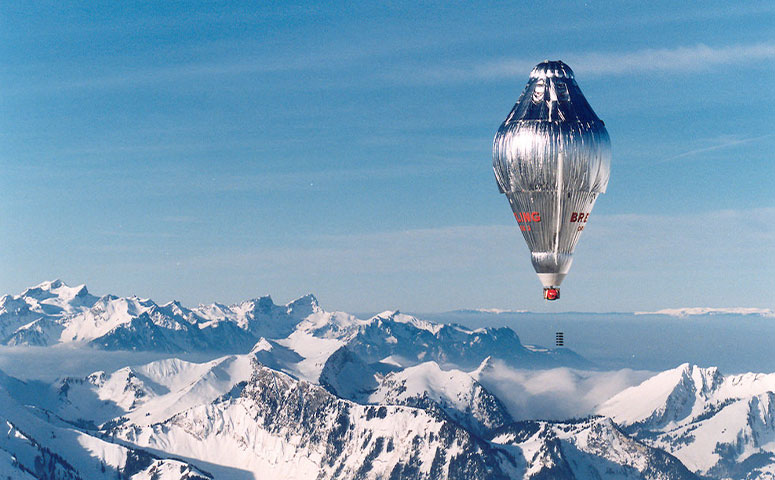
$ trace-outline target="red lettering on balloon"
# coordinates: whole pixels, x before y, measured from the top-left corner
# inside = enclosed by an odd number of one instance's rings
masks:
[[[587,222],[590,213],[578,212],[572,212],[571,216],[570,217],[570,223],[580,222]]]
[[[540,222],[541,218],[540,213],[536,211],[532,212],[515,212],[514,215],[518,223],[527,222]]]

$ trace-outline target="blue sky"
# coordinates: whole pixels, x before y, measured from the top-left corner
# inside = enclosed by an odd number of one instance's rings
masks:
[[[0,8],[0,293],[15,293],[49,278],[88,284],[95,293],[135,294],[161,301],[230,302],[265,294],[283,302],[313,291],[326,309],[436,311],[475,306],[550,311],[627,311],[687,306],[746,306],[772,308],[775,266],[775,113],[775,6],[770,2],[676,4],[672,2],[335,3],[331,5],[167,2],[78,5],[6,2]],[[531,67],[544,59],[562,59],[574,69],[578,83],[609,131],[614,149],[609,190],[597,203],[558,302],[545,304],[526,248],[504,197],[498,194],[491,168],[491,139],[525,85]]]

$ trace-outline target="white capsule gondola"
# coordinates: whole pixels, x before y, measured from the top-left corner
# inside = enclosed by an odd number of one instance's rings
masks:
[[[573,259],[573,252],[598,196],[606,190],[610,174],[610,140],[604,124],[595,114],[575,81],[573,72],[564,62],[547,60],[539,64],[531,71],[528,83],[514,107],[495,135],[493,146],[493,168],[500,191],[506,195],[531,253],[532,263],[544,288],[544,299],[555,300],[559,298],[559,287],[569,270]]]

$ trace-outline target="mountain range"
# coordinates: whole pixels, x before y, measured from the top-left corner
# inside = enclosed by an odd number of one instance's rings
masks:
[[[430,322],[392,310],[363,319],[345,313],[324,311],[311,294],[281,306],[264,297],[229,306],[216,304],[187,308],[174,301],[161,305],[147,299],[91,295],[85,286],[71,287],[55,280],[0,299],[0,332],[4,345],[89,350],[155,351],[164,358],[82,376],[59,376],[55,381],[16,378],[0,372],[0,416],[7,434],[0,436],[0,477],[55,479],[129,478],[140,479],[262,478],[377,479],[517,478],[528,479],[644,478],[648,479],[775,478],[774,374],[724,375],[716,369],[684,364],[621,390],[595,407],[583,418],[554,420],[528,419],[500,385],[520,372],[542,370],[582,376],[594,365],[568,349],[524,345],[509,327],[469,329],[460,325]],[[209,361],[186,361],[179,357],[190,352],[208,352]],[[30,363],[41,350],[29,349]]]

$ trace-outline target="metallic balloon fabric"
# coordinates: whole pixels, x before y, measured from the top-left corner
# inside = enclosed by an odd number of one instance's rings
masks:
[[[570,268],[573,252],[598,195],[605,192],[610,174],[610,140],[603,121],[598,118],[582,93],[570,68],[561,61],[545,61],[535,67],[522,94],[495,136],[493,144],[493,168],[500,191],[506,195],[531,253],[534,267],[545,286],[558,286]]]

